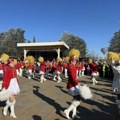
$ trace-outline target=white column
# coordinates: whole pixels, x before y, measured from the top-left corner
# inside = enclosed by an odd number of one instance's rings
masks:
[[[57,54],[57,58],[61,57],[60,56],[60,48],[59,48],[56,50]]]
[[[25,60],[28,50],[24,49],[24,60]]]

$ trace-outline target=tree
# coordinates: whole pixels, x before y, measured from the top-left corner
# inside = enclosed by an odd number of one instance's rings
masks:
[[[19,57],[23,55],[23,51],[22,48],[17,48],[17,43],[21,43],[25,42],[24,33],[25,31],[20,28],[16,29],[10,28],[12,29],[7,30],[9,31],[7,32],[0,33],[0,45],[1,45],[0,49],[2,53],[6,53],[10,55],[10,56]]]
[[[36,42],[35,35],[33,38],[33,42],[35,43]]]
[[[31,43],[30,39],[29,41],[28,39],[27,43]]]
[[[120,51],[120,30],[117,32],[115,32],[113,37],[110,41],[110,45],[109,46],[108,51],[119,53]]]
[[[69,51],[73,48],[78,49],[80,52],[80,57],[85,57],[87,52],[87,46],[84,40],[80,38],[79,37],[72,34],[70,34],[66,32],[64,32],[60,40],[58,41],[63,41],[68,45],[70,49],[65,51],[64,54],[66,56],[67,56]]]

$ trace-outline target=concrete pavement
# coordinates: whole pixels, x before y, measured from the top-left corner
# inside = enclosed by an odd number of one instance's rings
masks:
[[[15,111],[18,118],[15,120],[67,120],[61,113],[64,109],[68,107],[72,99],[72,98],[67,92],[66,86],[67,80],[67,79],[63,77],[63,81],[61,83],[57,83],[49,79],[45,82],[41,84],[39,83],[38,79],[32,79],[30,80],[24,77],[20,77],[20,80],[19,78],[21,92],[20,94],[16,96],[16,100]],[[91,88],[93,95],[93,96],[92,100],[82,101],[80,106],[79,106],[77,110],[79,111],[78,115],[81,117],[80,120],[120,120],[120,116],[118,113],[117,105],[115,103],[115,97],[116,97],[112,92],[111,86],[111,82],[112,81],[99,78],[97,78],[98,82],[98,84],[94,86],[93,84],[92,86],[92,81],[90,80],[90,76],[87,76],[79,78],[80,83],[83,84],[89,84],[87,85]],[[5,102],[0,102],[0,120],[10,120],[14,119],[9,117],[9,113],[8,111],[8,116],[6,117],[2,115],[2,109],[5,104]]]

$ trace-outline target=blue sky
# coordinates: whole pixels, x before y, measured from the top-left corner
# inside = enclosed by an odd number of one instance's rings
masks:
[[[101,52],[101,48],[109,46],[109,42],[112,37],[113,37],[114,33],[120,29],[120,0],[0,0],[0,32],[4,32],[9,30],[11,28],[21,28],[25,30],[25,38],[29,40],[32,40],[34,35],[35,37],[37,42],[58,41],[61,37],[64,31],[76,35],[83,39],[87,43],[87,47],[89,52],[94,51],[95,53],[102,54]]]

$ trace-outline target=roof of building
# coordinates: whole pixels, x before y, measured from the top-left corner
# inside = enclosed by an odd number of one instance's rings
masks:
[[[61,50],[65,50],[69,49],[69,46],[64,42],[37,42],[33,43],[17,43],[17,47],[18,47],[30,50],[52,50],[60,48]]]

